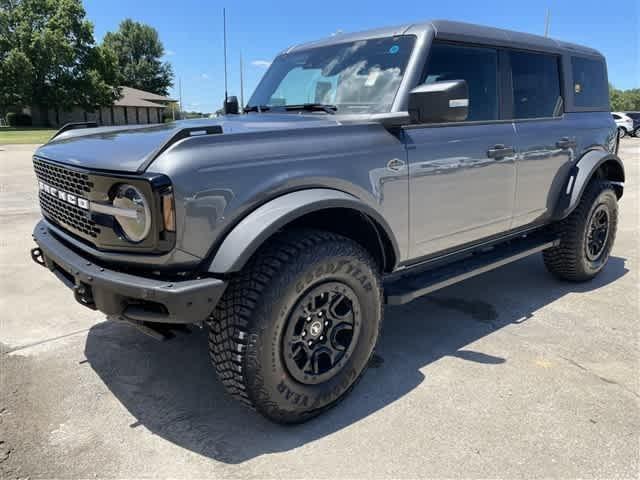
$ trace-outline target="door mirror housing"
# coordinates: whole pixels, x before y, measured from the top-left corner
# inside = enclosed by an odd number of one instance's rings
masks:
[[[469,97],[468,86],[466,80],[452,80],[450,81],[440,81],[428,84],[422,84],[410,91],[409,96],[408,108],[411,124],[459,122],[464,121],[468,118]]]
[[[229,96],[226,100],[223,105],[223,109],[225,114],[239,114],[239,104],[238,100],[236,96]]]

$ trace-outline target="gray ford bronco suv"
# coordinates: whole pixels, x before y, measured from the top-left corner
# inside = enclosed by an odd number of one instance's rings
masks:
[[[227,114],[215,119],[140,126],[67,125],[35,153],[33,158],[43,218],[35,227],[32,257],[71,288],[77,302],[159,337],[184,324],[207,325],[211,362],[230,394],[276,422],[294,423],[316,416],[344,398],[365,371],[379,336],[384,304],[399,304],[540,251],[551,274],[568,281],[589,281],[605,267],[615,239],[618,201],[623,194],[624,170],[618,152],[617,130],[610,113],[605,59],[595,50],[538,36],[446,21],[434,21],[339,36],[289,48],[276,57],[241,113],[231,101],[225,103]]]

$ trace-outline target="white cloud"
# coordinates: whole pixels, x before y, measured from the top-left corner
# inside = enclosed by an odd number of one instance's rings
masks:
[[[174,56],[176,54],[175,51],[171,50],[166,50],[165,52],[165,56]]]
[[[202,73],[200,76],[201,79],[205,80],[209,79],[209,75],[205,73]]]
[[[271,65],[271,61],[261,60],[255,60],[251,62],[251,64],[257,67],[263,68],[267,68]]]

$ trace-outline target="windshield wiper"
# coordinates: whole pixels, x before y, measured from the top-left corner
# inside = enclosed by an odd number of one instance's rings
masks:
[[[251,112],[257,112],[259,113],[267,111],[271,109],[272,108],[266,105],[251,105],[253,106],[248,106],[243,109],[244,113]]]
[[[302,110],[309,111],[323,111],[328,114],[333,114],[337,111],[337,107],[334,105],[318,103],[306,103],[302,104],[298,104],[286,105],[283,107],[288,111]]]

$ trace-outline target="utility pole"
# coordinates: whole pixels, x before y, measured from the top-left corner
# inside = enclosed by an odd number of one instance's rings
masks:
[[[243,81],[243,61],[242,54],[240,51],[240,106],[241,112],[242,114],[242,109],[244,109],[244,102]]]
[[[227,51],[226,28],[226,10],[227,9],[223,8],[223,31],[224,39],[223,37],[224,53],[224,76],[225,94],[224,98],[225,108],[225,114],[226,112],[226,106],[228,97],[227,80]]]
[[[550,18],[550,10],[551,9],[547,8],[546,17],[545,28],[545,32],[544,36],[547,37],[549,36]]]

